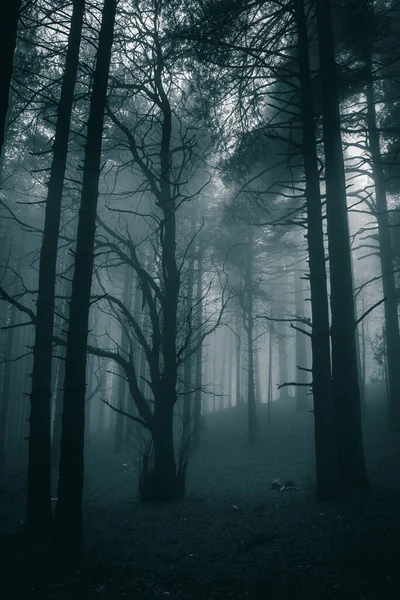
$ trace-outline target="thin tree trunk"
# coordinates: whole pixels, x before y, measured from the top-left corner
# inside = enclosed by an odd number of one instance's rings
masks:
[[[256,441],[257,421],[254,372],[254,350],[253,341],[254,323],[253,308],[254,298],[253,287],[254,243],[252,234],[248,243],[247,254],[247,260],[245,280],[246,292],[246,324],[248,360],[248,394],[247,398],[248,416],[248,442],[252,444]]]
[[[240,311],[238,308],[236,315],[236,406],[242,406],[241,385],[241,326]]]
[[[307,375],[307,371],[301,370],[307,368],[307,358],[306,335],[300,331],[296,330],[296,380],[299,385],[296,390],[296,410],[304,411],[308,406],[308,402],[305,384],[310,379]],[[301,318],[304,318],[304,301],[302,289],[302,282],[299,269],[295,273],[295,293],[296,315]]]
[[[278,340],[279,350],[279,383],[280,385],[284,384],[288,382],[288,367],[287,344],[287,330],[286,323],[281,320],[278,324],[279,342]],[[289,386],[285,386],[280,388],[279,393],[279,398],[285,400],[289,398]],[[279,313],[279,318],[284,318],[284,312],[280,310]]]
[[[7,332],[4,359],[5,362],[2,383],[0,410],[0,489],[5,478],[6,468],[6,449],[9,420],[10,398],[11,387],[12,363],[11,361],[13,356],[15,327],[17,322],[17,308],[12,305],[8,326],[10,327]]]
[[[316,471],[317,477],[317,496],[322,499],[336,498],[340,490],[337,448],[335,404],[332,391],[329,328],[329,312],[323,229],[321,194],[320,192],[315,118],[313,103],[313,94],[310,69],[307,23],[304,6],[304,0],[295,0],[295,14],[298,32],[298,52],[303,140],[303,152],[306,186],[307,226],[307,236],[310,276],[312,324],[312,370],[315,434]]]
[[[64,402],[62,429],[60,471],[55,526],[55,550],[60,554],[73,556],[80,552],[82,532],[82,501],[84,458],[84,427],[86,380],[86,367],[90,298],[94,258],[94,240],[100,176],[102,139],[113,38],[117,0],[104,0],[102,18],[90,104],[84,162],[81,202],[79,214],[74,270],[70,308],[65,369]]]
[[[132,445],[133,441],[133,436],[135,423],[130,419],[125,419],[125,429],[124,434],[125,444]],[[140,322],[140,312],[142,295],[139,285],[134,293],[134,313],[138,322]],[[137,408],[132,395],[130,392],[128,384],[126,387],[126,401],[128,413],[133,415],[137,415]],[[136,368],[136,372],[139,373],[141,356],[141,347],[140,344],[133,346],[133,355],[131,359]]]
[[[217,330],[215,330],[213,335],[214,339],[213,366],[213,386],[214,388],[213,397],[212,412],[216,412],[216,383],[217,361]]]
[[[56,387],[54,415],[53,428],[51,443],[51,457],[52,467],[58,469],[60,460],[61,433],[62,425],[63,399],[63,390],[65,374],[65,364],[66,350],[65,346],[59,346],[58,351],[59,356],[58,365]],[[68,302],[64,302],[62,317],[57,324],[56,329],[59,336],[62,330],[68,322],[68,310],[69,312]],[[65,291],[65,294],[68,298],[70,294],[70,285],[68,280]]]
[[[344,486],[366,487],[367,483],[362,434],[360,392],[357,367],[355,313],[353,292],[351,255],[347,208],[346,185],[341,133],[341,125],[337,84],[334,40],[333,36],[330,0],[316,0],[316,9],[319,44],[320,73],[322,88],[322,116],[325,159],[326,198],[331,290],[331,308],[332,372],[333,390],[337,411],[337,421],[340,475]]]
[[[18,416],[18,421],[16,429],[18,430],[18,461],[26,468],[27,460],[27,445],[29,425],[29,404],[28,400],[30,383],[27,376],[31,369],[31,356],[25,356],[19,363],[19,370],[17,374],[18,390],[15,390],[15,397],[20,397],[20,408]],[[22,329],[18,342],[18,355],[24,354],[32,346],[34,335],[34,327],[26,327]]]
[[[142,394],[145,394],[146,386],[147,385],[145,381],[147,364],[146,357],[144,350],[142,346],[140,346],[139,372],[139,388]],[[142,319],[142,329],[145,339],[147,339],[149,327],[149,318],[145,310],[143,310]]]
[[[227,400],[228,408],[231,409],[232,407],[232,386],[233,364],[233,356],[231,340],[232,340],[232,334],[230,334],[230,338],[228,346],[228,358],[229,362],[228,379],[228,396]]]
[[[203,350],[203,345],[201,344],[197,350],[196,354],[195,381],[194,412],[194,446],[198,447],[200,440],[202,425],[201,419],[202,411],[202,372]],[[196,331],[200,336],[202,333],[203,308],[201,299],[202,297],[203,265],[203,253],[199,243],[198,251],[197,272],[196,301],[197,305]]]
[[[91,435],[92,415],[93,401],[98,381],[94,381],[95,377],[94,374],[96,358],[92,355],[90,355],[87,360],[87,378],[88,384],[85,397],[85,442],[89,440]],[[89,317],[89,324],[90,334],[93,336],[96,323],[94,319]],[[64,381],[65,376],[65,372],[62,381]],[[99,378],[100,376],[100,368],[99,370]],[[96,360],[99,360],[98,356]]]
[[[262,404],[262,390],[260,374],[260,351],[255,351],[255,357],[254,361],[255,365],[255,381],[256,399],[256,403],[258,404]]]
[[[123,298],[122,300],[125,307],[129,310],[131,309],[132,297],[133,273],[130,265],[126,265],[124,275]],[[117,388],[117,405],[119,410],[124,411],[125,409],[125,401],[127,393],[127,386],[123,370],[120,369]],[[115,435],[115,452],[119,454],[122,450],[123,435],[124,427],[124,417],[118,413],[115,416],[116,420]],[[123,328],[121,326],[121,343],[120,341],[121,350],[126,356],[129,352],[129,338],[124,328],[129,326],[125,323]]]
[[[99,400],[99,406],[97,424],[97,434],[98,436],[104,434],[106,428],[105,425],[105,408],[106,406],[104,402],[100,399]]]
[[[226,369],[228,357],[228,351],[227,353],[228,345],[228,330],[225,326],[223,334],[222,348],[220,377],[221,377],[220,393],[219,406],[219,410],[224,410],[226,391]]]
[[[362,391],[363,403],[362,408],[365,414],[366,408],[366,329],[367,325],[366,324],[367,318],[364,318],[361,323],[361,340],[362,362],[361,366],[362,372],[361,383],[362,387]],[[363,298],[362,306],[363,314],[365,310],[364,296]]]
[[[192,389],[193,367],[193,360],[190,354],[192,344],[188,343],[186,354],[187,354],[183,368],[183,417],[182,448],[183,452],[188,452],[192,433],[192,399],[193,393]],[[186,301],[187,319],[186,336],[190,336],[190,334],[194,325],[192,313],[194,286],[194,269],[195,261],[193,240],[196,232],[197,218],[196,210],[193,209],[191,215],[190,242],[190,247],[188,253],[187,295]]]
[[[272,327],[269,333],[269,343],[268,366],[268,387],[267,404],[267,408],[268,422],[272,421],[271,420],[271,412],[273,396],[273,383],[272,379],[273,375],[272,376],[273,371],[272,367],[273,363],[272,359],[273,357],[273,338]]]
[[[57,255],[63,189],[67,158],[70,126],[78,64],[85,3],[84,0],[74,0],[64,73],[57,113],[57,118],[53,150],[53,157],[48,185],[43,236],[39,264],[39,282],[33,359],[29,445],[28,485],[27,490],[27,525],[29,533],[42,534],[50,531],[52,519],[51,504],[51,373]]]

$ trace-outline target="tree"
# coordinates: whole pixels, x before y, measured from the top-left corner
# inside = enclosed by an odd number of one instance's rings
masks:
[[[254,347],[254,289],[255,285],[254,274],[254,233],[253,228],[249,228],[246,241],[245,264],[243,280],[243,290],[239,297],[243,312],[243,325],[247,336],[248,378],[247,411],[248,409],[248,442],[251,444],[255,443],[257,428],[256,399],[255,378]]]
[[[375,190],[375,211],[378,227],[379,254],[382,274],[383,294],[386,299],[384,306],[389,394],[389,408],[391,421],[396,427],[400,427],[400,371],[398,367],[400,359],[400,337],[392,244],[384,169],[381,151],[381,142],[377,119],[374,74],[374,58],[375,16],[372,7],[367,7],[364,21],[365,25],[362,29],[362,38],[364,42],[362,52],[366,70],[366,89],[368,146],[371,157],[372,165],[372,174]]]
[[[304,4],[303,0],[295,0],[295,16],[297,28],[297,44],[303,141],[302,145],[305,179],[305,191],[307,210],[307,236],[310,278],[312,324],[311,336],[312,346],[312,386],[314,406],[316,467],[317,471],[317,495],[323,499],[336,497],[340,489],[337,448],[335,406],[331,378],[331,365],[329,327],[329,311],[325,255],[322,218],[322,207],[319,176],[313,91],[311,80],[308,33]]]
[[[320,63],[319,67],[322,89],[322,113],[325,161],[326,199],[331,291],[331,307],[332,371],[333,391],[336,408],[340,475],[344,486],[367,486],[364,457],[361,420],[360,391],[358,379],[356,346],[355,341],[355,320],[350,243],[347,210],[346,184],[341,134],[341,123],[336,72],[335,49],[332,27],[331,6],[330,1],[316,0],[316,12]]]
[[[305,387],[308,381],[307,370],[308,363],[307,358],[307,347],[306,343],[307,337],[303,332],[296,330],[296,362],[297,376],[296,380],[298,384],[296,395],[296,410],[303,410],[307,408],[308,404],[307,394]],[[300,269],[298,268],[295,272],[295,300],[296,316],[301,319],[305,319],[304,308],[304,293],[302,287],[302,282]]]
[[[123,371],[122,369],[118,382],[117,394],[118,402],[118,407],[121,412],[116,415],[115,442],[115,451],[118,453],[122,451],[122,447],[124,427],[124,421],[122,413],[125,409],[125,401],[127,389]],[[123,293],[123,304],[129,309],[132,301],[133,273],[128,264],[124,270]],[[121,329],[121,350],[125,353],[129,353],[129,337],[126,330],[129,325],[127,322]]]
[[[51,367],[52,359],[57,255],[63,190],[68,150],[68,145],[75,86],[78,68],[80,43],[82,31],[85,4],[83,0],[74,0],[63,79],[57,110],[57,118],[53,149],[53,157],[49,177],[44,226],[39,265],[39,283],[33,359],[29,445],[28,485],[27,498],[27,528],[33,534],[50,532],[52,519],[51,506],[51,445],[50,441],[51,395]]]
[[[203,370],[203,344],[200,344],[195,356],[195,381],[194,404],[193,446],[195,448],[199,446],[202,426],[201,416],[202,418],[202,392]],[[197,331],[201,332],[203,321],[203,267],[204,263],[203,258],[204,249],[203,238],[200,233],[197,251],[197,275],[195,301],[198,305],[197,318],[195,326]]]
[[[101,164],[102,141],[108,82],[115,23],[117,0],[104,0],[96,61],[87,127],[81,198],[70,305],[65,364],[64,403],[62,423],[61,452],[57,503],[56,510],[54,547],[59,554],[76,555],[81,550],[82,523],[82,499],[84,460],[83,456],[86,380],[86,363],[90,300],[94,255],[94,245]]]

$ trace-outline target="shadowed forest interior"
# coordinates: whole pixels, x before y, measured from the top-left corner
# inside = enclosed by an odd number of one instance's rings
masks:
[[[400,519],[400,5],[394,0],[21,0],[7,0],[0,12],[0,541],[1,598],[47,600],[144,598],[310,600],[314,599],[391,600],[400,597]]]

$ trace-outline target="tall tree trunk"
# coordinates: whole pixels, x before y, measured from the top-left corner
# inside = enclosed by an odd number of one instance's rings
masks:
[[[213,365],[213,386],[214,388],[213,397],[212,412],[216,412],[216,395],[217,393],[216,389],[216,384],[217,362],[217,355],[218,357],[217,348],[217,330],[215,330],[213,336],[214,340]]]
[[[202,415],[202,372],[203,350],[203,345],[201,344],[197,350],[195,361],[195,385],[194,408],[194,446],[198,447],[200,440],[202,425],[201,417]],[[198,251],[197,270],[196,300],[197,304],[196,330],[200,336],[202,334],[203,316],[203,312],[202,293],[203,289],[202,285],[203,277],[203,253],[199,243]]]
[[[359,381],[360,395],[360,404],[361,416],[364,412],[364,386],[362,382],[362,373],[361,352],[360,343],[359,326],[356,326],[355,338],[355,342],[357,363],[357,369]],[[352,284],[354,290],[357,283],[355,283],[354,268],[354,257],[352,252],[351,256],[352,278]],[[356,297],[354,301],[355,319],[358,320],[357,301]]]
[[[9,105],[9,96],[14,64],[14,56],[17,40],[17,35],[20,9],[22,0],[7,0],[1,11],[2,18],[0,22],[0,54],[2,58],[2,63],[0,87],[0,157],[2,154],[5,135],[6,122]]]
[[[52,467],[58,469],[60,460],[61,436],[63,404],[63,390],[65,374],[65,364],[66,350],[65,346],[60,346],[58,349],[58,353],[60,357],[58,361],[57,378],[56,385],[53,429],[51,443],[51,459]],[[66,300],[64,304],[61,318],[57,319],[58,323],[55,323],[57,334],[61,335],[64,328],[68,322],[69,306]],[[70,297],[70,283],[69,279],[64,291],[66,296]]]
[[[360,344],[362,356],[361,369],[361,380],[363,403],[362,408],[365,414],[366,408],[366,341],[367,331],[366,333],[367,327],[367,318],[364,318],[361,323],[361,344]],[[363,296],[362,308],[363,314],[365,311],[365,307],[364,298]]]
[[[94,256],[95,229],[100,177],[102,138],[107,92],[117,0],[104,0],[102,18],[90,104],[83,171],[82,193],[79,214],[74,270],[70,308],[65,367],[64,403],[62,426],[61,455],[55,526],[55,550],[61,554],[73,556],[80,552],[82,531],[82,501],[84,458],[84,427],[86,380],[86,367],[90,298]]]
[[[183,368],[183,415],[182,450],[186,454],[189,450],[192,432],[192,402],[193,392],[192,388],[193,370],[193,359],[191,355],[191,344],[188,343],[185,360]],[[196,233],[197,217],[197,211],[193,209],[191,215],[191,223],[188,256],[187,291],[186,305],[187,317],[186,335],[188,340],[194,325],[192,313],[193,304],[194,282],[194,268],[195,264],[194,247],[194,238]]]
[[[106,425],[105,426],[106,420],[106,413],[105,409],[106,405],[105,404],[100,398],[99,400],[99,406],[97,418],[97,436],[101,435],[105,433]]]
[[[278,324],[278,329],[279,339],[278,343],[279,351],[279,386],[288,382],[288,367],[287,344],[287,327],[285,322],[281,321]],[[285,386],[280,388],[279,393],[279,398],[285,400],[289,398],[289,386]],[[279,310],[279,318],[284,319],[284,312],[281,310]]]
[[[267,404],[267,408],[268,422],[272,421],[271,420],[271,412],[273,396],[273,381],[272,383],[273,371],[272,367],[273,363],[272,361],[273,349],[273,338],[272,327],[269,333],[269,340],[268,363],[268,385]]]
[[[130,265],[126,265],[124,272],[123,296],[122,300],[125,307],[129,310],[131,309],[132,299],[133,272]],[[123,370],[120,369],[117,388],[117,405],[119,410],[124,411],[125,410],[125,401],[127,393],[127,386]],[[124,418],[121,414],[117,413],[115,417],[116,418],[115,437],[115,453],[121,453],[122,449],[124,426]],[[120,344],[122,352],[126,355],[129,353],[129,338],[125,329],[129,325],[125,322],[124,325],[121,329],[121,340]]]
[[[256,399],[256,403],[258,404],[262,404],[262,390],[260,374],[260,351],[256,350],[258,351],[255,351],[255,381]]]
[[[340,490],[336,429],[336,417],[331,378],[331,369],[329,327],[329,312],[325,256],[323,233],[322,208],[319,177],[315,118],[309,56],[309,44],[306,17],[304,7],[304,0],[295,0],[295,12],[298,34],[298,53],[303,141],[303,152],[306,186],[307,226],[307,236],[310,276],[312,324],[312,369],[315,434],[316,469],[317,479],[317,496],[322,499],[336,498]]]
[[[241,310],[237,309],[236,316],[236,376],[236,406],[242,406],[243,402],[241,391],[241,329],[241,320],[240,311]]]
[[[154,436],[154,468],[157,484],[156,496],[171,499],[183,491],[178,482],[174,449],[173,414],[177,398],[178,361],[177,352],[178,314],[178,302],[181,285],[181,278],[176,255],[176,201],[174,193],[171,188],[172,175],[171,154],[172,119],[172,110],[161,79],[161,74],[164,67],[163,57],[158,54],[159,66],[156,70],[155,81],[161,102],[162,118],[162,128],[160,150],[160,176],[159,181],[160,191],[157,198],[163,214],[161,227],[163,232],[162,239],[161,255],[162,267],[164,275],[163,280],[164,287],[162,299],[162,343],[163,367],[159,383],[160,389],[154,392],[154,419],[155,423]]]
[[[101,386],[101,380],[100,369],[98,370],[100,382],[94,375],[94,373],[96,366],[96,362],[99,363],[100,359],[92,355],[90,355],[87,360],[86,376],[88,383],[85,398],[85,443],[90,439],[92,426],[92,411],[94,403],[94,396]],[[89,331],[91,336],[93,336],[96,325],[96,320],[89,315]],[[65,377],[65,372],[64,373],[63,382]]]
[[[14,342],[15,327],[17,323],[17,308],[12,305],[8,324],[9,328],[7,331],[4,358],[5,362],[2,383],[0,405],[0,489],[2,486],[6,472],[6,449],[9,420],[10,398],[11,388],[12,362]]]
[[[361,417],[360,392],[357,367],[355,315],[352,280],[352,267],[347,208],[346,185],[341,133],[341,126],[336,71],[335,51],[332,24],[330,0],[316,0],[317,30],[318,28],[320,71],[322,90],[322,115],[325,158],[326,199],[331,291],[331,308],[332,370],[333,390],[337,411],[337,421],[340,475],[344,486],[363,487],[367,485],[363,445]]]
[[[138,369],[139,375],[139,383],[138,381],[139,388],[142,394],[145,394],[146,386],[145,377],[146,379],[146,372],[147,366],[146,355],[142,346],[140,346],[139,365]],[[146,311],[144,309],[142,312],[142,316],[141,327],[146,340],[148,336],[149,326],[149,317]]]
[[[25,357],[19,361],[19,371],[17,372],[18,392],[15,390],[15,397],[21,397],[18,417],[18,421],[16,429],[18,430],[18,461],[26,467],[28,455],[27,448],[27,444],[29,428],[29,404],[28,400],[30,384],[27,375],[31,370],[32,366],[31,361],[31,355]],[[34,336],[34,327],[24,327],[21,331],[18,342],[18,354],[22,354],[32,347]]]
[[[50,529],[52,520],[51,505],[51,373],[57,255],[63,187],[66,167],[70,126],[79,58],[79,53],[85,4],[83,0],[74,0],[64,73],[58,109],[53,150],[53,157],[48,185],[48,193],[46,202],[45,219],[39,265],[39,280],[32,377],[29,449],[28,483],[27,492],[27,523],[28,531],[35,534],[47,533]]]
[[[124,434],[125,444],[131,446],[133,442],[133,436],[135,423],[130,419],[125,419],[125,429]],[[134,313],[138,323],[140,323],[142,293],[138,285],[134,295],[133,304],[134,302]],[[133,347],[133,355],[131,358],[138,374],[140,371],[140,363],[142,356],[145,361],[144,352],[141,353],[142,348],[140,344],[138,344]],[[137,413],[137,408],[132,395],[130,392],[128,384],[126,387],[126,401],[128,413],[134,415]]]
[[[383,293],[386,300],[384,304],[385,326],[389,395],[389,407],[391,423],[396,427],[400,427],[400,337],[397,301],[391,233],[380,144],[380,136],[377,124],[375,94],[373,79],[372,41],[368,45],[368,55],[366,59],[367,75],[366,95],[367,105],[368,145],[372,160],[372,173],[375,189],[375,199],[376,215],[378,226],[379,252],[382,276]]]
[[[304,385],[310,379],[307,376],[307,371],[302,370],[307,368],[307,356],[306,335],[300,331],[296,330],[296,380],[299,385],[296,390],[296,409],[301,411],[307,409],[308,406],[307,389]],[[304,318],[304,301],[302,287],[301,273],[298,269],[295,273],[295,293],[296,315],[301,318]]]
[[[59,350],[60,358],[58,366],[57,386],[55,402],[53,432],[51,446],[51,459],[53,468],[58,468],[60,459],[61,434],[62,424],[63,398],[63,388],[65,373],[65,347],[60,347]]]
[[[232,408],[232,384],[233,364],[233,360],[232,343],[231,345],[232,338],[232,334],[230,334],[230,338],[228,346],[228,359],[229,363],[228,374],[228,393],[227,404],[229,409]]]
[[[219,410],[223,410],[225,405],[226,385],[226,371],[228,355],[227,351],[228,347],[228,329],[224,326],[223,333],[222,347],[220,373],[221,382],[220,387]]]
[[[251,234],[247,247],[247,261],[245,279],[246,309],[246,322],[245,327],[247,335],[248,369],[248,394],[247,398],[248,418],[248,442],[252,444],[256,441],[257,421],[254,372],[254,351],[253,340],[254,324],[253,307],[254,301],[253,278],[254,256],[254,244],[253,237]]]

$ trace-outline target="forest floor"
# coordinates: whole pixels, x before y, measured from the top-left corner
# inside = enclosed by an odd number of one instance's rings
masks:
[[[373,411],[365,424],[365,449],[371,487],[367,491],[351,493],[338,503],[318,503],[314,498],[313,414],[296,414],[290,401],[286,406],[277,402],[274,406],[272,422],[267,424],[265,406],[261,407],[258,443],[250,448],[246,442],[246,415],[242,408],[207,416],[202,446],[191,459],[186,500],[169,505],[143,505],[137,500],[135,460],[131,449],[125,448],[122,454],[113,454],[112,440],[92,440],[87,444],[86,479],[84,499],[85,539],[84,556],[78,564],[66,566],[42,559],[40,549],[30,551],[21,545],[21,520],[23,516],[25,492],[17,476],[9,490],[0,496],[0,595],[2,600],[37,599],[41,600],[144,599],[169,598],[173,600],[261,599],[270,600],[394,600],[400,598],[400,434],[386,430],[383,414]],[[293,479],[299,489],[279,492],[271,490],[271,481],[278,477],[282,483]]]

